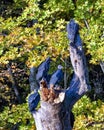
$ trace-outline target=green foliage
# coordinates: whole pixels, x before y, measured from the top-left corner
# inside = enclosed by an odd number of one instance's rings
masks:
[[[104,103],[100,100],[95,101],[91,101],[87,96],[83,96],[75,105],[73,109],[73,111],[75,115],[75,121],[74,130],[88,130],[92,129],[90,130],[96,130],[94,129],[100,130],[104,128]]]
[[[103,0],[91,1],[93,0],[89,1],[79,0],[77,2],[77,9],[75,11],[74,16],[75,14],[75,19],[79,22],[82,28],[81,30],[81,34],[83,41],[86,45],[87,49],[87,54],[91,55],[91,59],[90,62],[94,64],[99,63],[99,61],[104,61],[104,52],[103,54],[104,46],[104,24],[103,26],[104,18],[104,4]]]
[[[74,115],[75,115],[75,119],[74,130],[92,130],[96,130],[94,129],[100,130],[104,128],[104,123],[103,125],[104,119],[104,104],[101,100],[95,101],[91,101],[87,96],[83,96],[75,105],[73,109]],[[8,129],[8,130],[12,128],[17,124],[18,130],[36,130],[34,123],[33,117],[32,116],[29,112],[27,103],[22,103],[24,104],[17,105],[13,104],[11,108],[9,107],[5,107],[2,113],[0,113],[0,128],[1,130]]]
[[[9,8],[4,9],[4,11],[0,18],[0,32],[8,35],[4,36],[0,35],[0,43],[1,41],[0,50],[0,60],[1,64],[6,64],[10,61],[8,60],[20,59],[24,60],[27,56],[27,60],[26,64],[29,66],[33,65],[37,65],[41,62],[38,61],[42,61],[48,56],[50,56],[55,59],[60,55],[60,51],[63,58],[64,58],[68,56],[68,51],[66,51],[66,47],[68,47],[68,44],[66,34],[66,24],[71,18],[75,18],[77,20],[81,27],[81,35],[83,42],[84,42],[87,49],[87,54],[92,56],[91,57],[91,63],[99,63],[99,61],[103,61],[104,59],[104,52],[103,54],[104,46],[103,30],[104,28],[103,23],[104,19],[103,14],[104,14],[103,9],[104,5],[103,0],[93,1],[82,1],[78,0],[75,4],[70,0],[66,1],[62,0],[61,1],[55,0],[51,1],[51,0],[46,1],[40,0],[32,0],[28,1],[28,0],[23,1],[21,0],[17,1],[15,0],[14,2],[6,6]],[[40,29],[39,33],[37,36],[37,29]],[[33,23],[31,22],[35,22],[34,25],[29,25]],[[5,7],[4,6],[3,4],[1,8]],[[12,6],[13,8],[10,7]]]
[[[8,130],[12,128],[17,124],[17,129],[22,130],[35,130],[34,120],[33,120],[32,116],[29,112],[27,103],[25,103],[21,105],[12,105],[12,106],[11,108],[7,107],[6,106],[4,110],[1,114],[0,112],[0,128],[1,130],[8,129]]]
[[[52,72],[56,68],[56,64],[64,63],[65,59],[69,56],[68,47],[68,43],[66,31],[66,25],[69,20],[73,18],[79,23],[81,28],[80,32],[82,40],[84,43],[84,47],[86,50],[86,55],[91,55],[90,62],[93,64],[99,64],[100,61],[104,61],[104,4],[103,0],[99,0],[95,1],[91,0],[78,0],[73,2],[72,0],[40,0],[13,0],[13,2],[6,2],[8,3],[0,2],[0,66],[7,65],[10,61],[14,62],[23,63],[28,67],[32,66],[36,66],[40,64],[46,57],[50,56],[54,61],[52,67]],[[104,104],[100,101],[91,102],[85,95],[75,106],[73,110],[76,116],[75,130],[99,129],[104,128],[103,124],[99,124],[99,123],[87,128],[87,125],[92,122],[98,122],[102,121],[103,117],[104,109]],[[12,108],[6,107],[2,113],[0,113],[0,129],[11,129],[15,123],[19,123],[19,130],[30,130],[34,129],[34,123],[33,119],[28,111],[27,104],[22,104],[20,105],[13,105]],[[24,89],[24,93],[28,93]],[[28,124],[28,120],[32,120]],[[19,82],[20,87],[22,82]],[[24,84],[25,79],[23,83]]]

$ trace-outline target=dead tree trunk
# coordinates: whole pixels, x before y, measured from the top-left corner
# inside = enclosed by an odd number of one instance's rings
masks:
[[[50,60],[49,58],[40,65],[37,69],[37,73],[38,74],[34,75],[34,79],[36,79],[39,84],[39,86],[35,87],[35,89],[34,93],[30,95],[28,99],[29,105],[30,110],[35,120],[37,130],[72,130],[74,121],[74,119],[73,115],[71,111],[73,107],[74,104],[90,89],[90,87],[88,79],[88,73],[86,65],[86,62],[84,54],[82,47],[82,44],[79,33],[79,28],[78,24],[73,21],[75,20],[71,20],[69,24],[67,26],[68,37],[70,41],[70,57],[74,72],[74,74],[69,86],[66,90],[61,90],[58,85],[58,84],[63,77],[62,67],[59,64],[58,69],[58,70],[54,72],[51,76],[47,74],[49,67]],[[39,101],[40,101],[40,107],[37,111],[36,108],[37,106]],[[37,90],[38,87],[40,87],[39,92]]]

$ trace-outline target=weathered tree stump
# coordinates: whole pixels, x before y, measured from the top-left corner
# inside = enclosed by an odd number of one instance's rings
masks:
[[[74,117],[71,111],[74,105],[90,88],[88,77],[88,73],[87,69],[86,62],[82,46],[82,44],[79,33],[79,25],[72,20],[71,20],[69,24],[67,26],[68,37],[70,41],[70,57],[74,72],[73,77],[68,88],[65,90],[61,90],[59,86],[57,85],[63,78],[62,66],[58,66],[58,70],[53,73],[52,75],[48,75],[47,73],[49,69],[50,59],[51,58],[47,58],[37,69],[37,73],[36,73],[35,69],[31,68],[30,79],[30,84],[32,91],[34,87],[34,93],[30,95],[28,99],[29,105],[30,110],[35,120],[37,130],[72,130],[74,121]],[[39,102],[40,102],[40,107],[37,111],[36,108]],[[34,73],[35,70],[35,74]]]

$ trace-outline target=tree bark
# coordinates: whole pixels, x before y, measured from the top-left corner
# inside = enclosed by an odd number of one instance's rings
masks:
[[[35,90],[37,91],[36,88],[39,89],[37,88],[38,84],[38,83],[36,79],[36,74],[37,68],[33,67],[31,67],[30,70],[29,82],[30,84],[30,90],[31,92]]]
[[[61,90],[56,88],[56,84],[58,84],[59,79],[63,77],[59,76],[62,74],[60,69],[59,71],[58,69],[56,76],[55,74],[50,77],[50,81],[54,80],[56,82],[51,83],[46,81],[48,80],[46,79],[42,79],[44,76],[42,72],[44,69],[40,69],[41,73],[42,73],[41,77],[42,81],[40,80],[40,92],[36,91],[34,93],[34,95],[36,95],[32,103],[34,102],[35,109],[30,109],[34,111],[31,111],[35,120],[37,130],[72,130],[74,121],[74,119],[73,115],[71,111],[73,107],[73,106],[90,88],[88,77],[88,72],[86,64],[86,62],[82,46],[82,44],[79,33],[79,28],[78,24],[73,21],[75,20],[71,20],[69,24],[67,26],[68,37],[70,41],[70,57],[74,72],[74,74],[69,86],[66,90]],[[39,97],[40,95],[40,107],[37,111],[36,108],[37,104],[38,106],[37,100],[38,102],[37,97]],[[31,103],[30,98],[28,99],[29,103],[29,107],[31,107]],[[48,72],[47,68],[45,72],[46,73]],[[46,68],[46,66],[43,66],[43,68]],[[37,87],[35,87],[35,90],[36,90]]]
[[[7,65],[8,69],[8,74],[9,72],[11,83],[12,81],[12,86],[14,90],[16,96],[19,103],[22,103],[22,100],[19,92],[17,86],[13,75],[12,70],[9,64]]]

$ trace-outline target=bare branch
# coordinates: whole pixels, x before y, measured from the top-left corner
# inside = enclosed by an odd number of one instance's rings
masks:
[[[11,83],[12,81],[12,86],[14,90],[14,91],[19,103],[21,103],[22,100],[21,99],[17,86],[12,72],[11,66],[8,64],[7,66],[10,77]]]
[[[73,104],[74,105],[76,101],[84,95],[90,88],[88,76],[88,72],[86,64],[86,61],[84,53],[82,46],[82,42],[79,34],[79,28],[78,24],[73,21],[75,20],[71,20],[69,24],[67,26],[68,37],[71,42],[70,45],[70,57],[71,61],[74,71],[74,75],[70,84],[70,86],[67,90],[68,99],[70,100],[69,103],[71,106],[71,108]]]
[[[32,92],[33,91],[37,91],[38,89],[38,84],[36,78],[36,74],[37,68],[33,67],[31,67],[30,70],[29,82],[30,84],[30,91]]]

